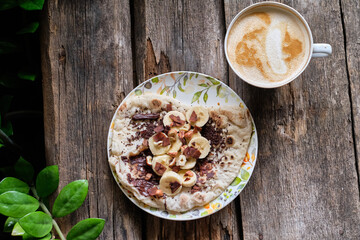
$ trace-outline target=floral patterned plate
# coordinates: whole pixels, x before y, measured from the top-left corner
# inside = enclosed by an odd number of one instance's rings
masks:
[[[141,95],[145,93],[155,93],[170,96],[186,104],[210,106],[234,105],[239,105],[244,108],[247,108],[238,95],[229,87],[213,77],[204,74],[193,72],[184,71],[180,72],[172,72],[159,75],[148,80],[136,87],[124,100],[124,101],[130,96],[137,95]],[[254,169],[257,157],[258,147],[258,138],[254,122],[252,119],[253,125],[253,130],[249,147],[240,171],[238,175],[226,190],[218,197],[206,205],[192,209],[188,211],[177,214],[171,214],[164,210],[151,207],[137,200],[129,191],[122,187],[113,172],[114,177],[120,188],[124,193],[132,202],[145,211],[155,216],[166,219],[182,221],[198,219],[209,215],[218,211],[223,208],[236,198],[248,182]],[[113,117],[110,127],[108,137],[108,157],[110,156],[109,145],[113,133],[114,119]]]

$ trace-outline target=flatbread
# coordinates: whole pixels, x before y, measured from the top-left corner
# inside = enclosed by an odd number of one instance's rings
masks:
[[[145,94],[140,96],[131,96],[120,106],[113,123],[113,136],[110,142],[110,156],[109,161],[115,176],[121,185],[132,193],[140,201],[152,207],[163,209],[173,212],[183,212],[198,206],[203,206],[217,197],[230,185],[239,172],[250,142],[252,130],[252,124],[248,110],[238,106],[208,107],[209,120],[201,129],[200,134],[210,141],[210,152],[206,158],[197,160],[196,166],[192,170],[197,174],[197,183],[192,187],[182,187],[181,192],[173,197],[165,194],[161,197],[149,195],[148,190],[154,186],[158,187],[160,178],[154,172],[150,166],[146,165],[146,156],[153,154],[148,150],[142,151],[136,156],[129,157],[136,152],[146,139],[155,134],[154,128],[162,124],[162,119],[169,110],[185,113],[191,106],[182,103],[170,97],[153,94]],[[132,120],[134,114],[143,114],[158,113],[160,117],[154,120]],[[145,180],[147,173],[153,174],[151,180]]]

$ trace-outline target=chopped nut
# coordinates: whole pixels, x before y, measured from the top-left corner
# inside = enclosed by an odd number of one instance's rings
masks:
[[[194,176],[193,172],[189,170],[190,171],[187,171],[184,175],[184,176],[188,176],[193,177]]]
[[[175,156],[171,161],[170,159],[169,166],[170,167],[171,167],[175,165],[176,161]]]
[[[152,173],[147,173],[145,177],[145,180],[148,180],[146,181],[150,180],[151,176],[152,178]]]
[[[178,152],[168,152],[167,154],[172,157],[175,158],[177,156]]]
[[[152,165],[152,156],[146,156],[146,164],[150,166]]]
[[[194,110],[191,115],[189,120],[192,125],[194,123],[198,120],[196,112]]]
[[[168,132],[168,136],[171,137],[175,137],[177,133],[177,130],[175,129],[170,129]]]
[[[158,197],[162,197],[163,195],[163,191],[161,189],[157,189],[155,193],[156,196]]]
[[[161,132],[165,129],[164,128],[163,125],[160,125],[156,127],[155,126],[154,130],[156,133]]]
[[[183,120],[178,116],[176,116],[171,114],[169,117],[171,117],[169,118],[173,121],[172,125],[173,123],[173,126],[181,126],[185,124],[185,121]]]

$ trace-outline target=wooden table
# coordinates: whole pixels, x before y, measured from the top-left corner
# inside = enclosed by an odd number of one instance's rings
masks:
[[[106,219],[106,225],[100,239],[329,239],[360,239],[359,163],[360,141],[360,33],[360,0],[333,0],[329,1],[307,0],[283,1],[304,15],[312,30],[315,42],[326,42],[333,46],[333,55],[328,58],[313,59],[304,73],[292,83],[280,88],[268,90],[253,87],[238,79],[226,63],[223,47],[226,29],[232,18],[252,1],[224,1],[192,0],[172,1],[140,0],[131,1],[121,0],[86,0],[81,1],[61,0],[49,0],[43,12],[41,49],[42,53],[46,155],[48,164],[58,164],[60,168],[61,187],[75,179],[85,178],[89,180],[89,194],[84,204],[79,210],[59,222],[65,233],[78,221],[87,217],[100,217]],[[122,100],[135,86],[154,75],[174,70],[188,70],[202,72],[221,79],[238,93],[248,106],[255,120],[259,136],[259,157],[254,173],[248,185],[236,200],[220,212],[200,220],[185,222],[165,221],[145,213],[129,201],[120,190],[113,179],[107,161],[106,140],[109,123],[116,108]]]

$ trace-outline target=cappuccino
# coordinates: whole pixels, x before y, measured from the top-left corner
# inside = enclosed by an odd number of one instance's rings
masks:
[[[252,81],[269,82],[279,82],[290,79],[303,70],[311,54],[310,48],[311,44],[311,39],[307,30],[302,21],[296,16],[287,11],[280,8],[268,6],[265,6],[256,8],[252,11],[236,20],[229,32],[226,51],[230,62],[235,70],[239,73],[242,78]]]

